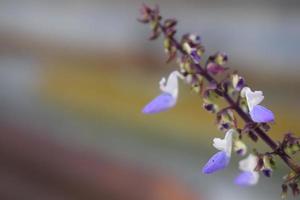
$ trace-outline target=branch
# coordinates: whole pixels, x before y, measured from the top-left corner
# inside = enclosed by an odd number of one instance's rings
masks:
[[[204,54],[204,48],[198,40],[196,36],[193,35],[192,39],[187,37],[192,36],[188,34],[183,36],[180,42],[174,37],[176,31],[175,27],[178,22],[174,19],[167,19],[162,22],[162,17],[160,16],[158,7],[152,9],[144,5],[141,10],[142,16],[141,23],[150,23],[152,30],[151,40],[158,38],[162,33],[164,37],[164,45],[166,52],[169,57],[167,63],[176,58],[177,53],[180,53],[183,59],[189,58],[188,62],[191,71],[185,70],[181,73],[187,80],[188,75],[192,75],[195,77],[204,77],[200,79],[198,78],[191,82],[187,81],[191,86],[195,85],[203,87],[203,78],[207,83],[207,87],[204,93],[204,98],[209,97],[208,91],[213,91],[227,102],[229,109],[225,109],[224,112],[228,110],[234,110],[245,123],[250,137],[255,141],[259,138],[272,149],[273,153],[272,154],[280,157],[291,170],[287,177],[290,187],[295,195],[297,194],[298,188],[297,181],[299,181],[300,173],[300,167],[290,156],[285,150],[288,144],[296,144],[300,149],[299,138],[293,137],[290,133],[285,136],[282,143],[275,142],[266,132],[265,127],[269,128],[268,121],[260,121],[254,118],[242,108],[241,101],[241,90],[245,85],[238,89],[239,93],[236,99],[234,95],[229,94],[228,87],[233,82],[230,82],[228,77],[221,81],[217,80],[214,75],[225,72],[228,68],[222,66],[223,61],[227,61],[227,56],[219,53],[209,57],[204,67],[201,66],[200,62],[202,54]],[[256,169],[263,169],[264,165],[263,158],[265,154],[268,157],[272,155],[269,153],[261,154],[257,153],[259,160]],[[236,120],[234,119],[233,127],[237,130],[241,130],[237,126]],[[214,110],[209,103],[206,108],[208,110]],[[221,62],[217,60],[221,54]],[[218,120],[221,116],[217,114]],[[181,60],[181,64],[186,62]],[[283,193],[286,188],[284,184],[284,188]]]

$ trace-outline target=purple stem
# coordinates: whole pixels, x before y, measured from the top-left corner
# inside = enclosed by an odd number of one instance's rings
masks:
[[[260,127],[255,127],[254,130],[257,136],[259,136],[273,151],[277,153],[277,154],[287,165],[291,169],[298,174],[300,174],[300,166],[295,163],[295,161],[290,158],[278,144],[263,131]],[[223,97],[228,103],[236,112],[246,123],[254,124],[256,122],[253,122],[249,115],[243,111],[239,105],[230,97],[226,91],[225,91],[220,87],[216,88],[216,92],[218,95]],[[200,64],[198,64],[194,63],[193,67],[194,66],[198,73],[202,75],[209,83],[218,83],[215,78],[210,75],[207,71],[202,68]],[[165,37],[168,37],[173,44],[181,53],[186,55],[187,54],[180,43],[173,37],[167,35],[166,30],[163,25],[159,22],[159,27],[162,31],[163,32]]]

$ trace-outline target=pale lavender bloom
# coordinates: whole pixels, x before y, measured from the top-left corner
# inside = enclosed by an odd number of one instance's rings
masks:
[[[161,112],[168,110],[168,109],[173,107],[176,103],[176,99],[174,99],[172,95],[168,93],[162,93],[154,99],[144,107],[143,112],[143,113],[148,114],[153,114]]]
[[[256,184],[256,180],[258,180],[257,175],[257,171],[256,173],[250,172],[242,172],[235,178],[234,183],[241,186],[249,186],[254,185]]]
[[[249,154],[249,156],[245,159],[240,161],[239,163],[239,167],[242,172],[235,178],[234,183],[241,186],[251,186],[257,184],[259,179],[259,173],[255,171],[258,159],[257,156],[253,155],[254,154]]]
[[[255,105],[251,111],[250,110],[250,115],[253,121],[260,123],[265,122],[270,122],[274,121],[274,116],[273,112],[266,108],[260,105],[256,105],[256,107]]]
[[[153,114],[165,111],[175,106],[177,101],[178,93],[178,77],[182,78],[182,75],[177,71],[173,71],[169,76],[167,82],[165,78],[162,78],[162,79],[159,84],[162,93],[145,106],[142,112],[146,114]]]
[[[241,92],[241,95],[246,98],[249,110],[249,113],[253,121],[259,123],[266,122],[270,122],[274,121],[275,118],[273,112],[270,110],[260,105],[259,104],[263,101],[264,97],[262,91],[254,91],[253,93],[249,87],[244,87]]]
[[[227,167],[230,161],[230,156],[227,156],[225,151],[220,151],[219,152],[213,155],[206,164],[203,168],[202,171],[204,174],[210,174],[218,171],[223,169]]]
[[[232,142],[233,134],[235,133],[235,129],[231,129],[227,131],[224,139],[216,138],[214,138],[213,142],[213,146],[220,151],[212,156],[205,165],[202,170],[203,173],[206,174],[210,174],[218,171],[223,169],[227,167],[230,161],[232,149]]]

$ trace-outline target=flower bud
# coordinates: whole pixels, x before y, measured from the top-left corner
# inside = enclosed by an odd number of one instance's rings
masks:
[[[212,63],[208,63],[207,65],[207,68],[208,72],[209,72],[215,75],[223,72],[229,68],[223,67],[223,66],[216,63],[210,62]]]
[[[173,27],[177,24],[177,20],[175,19],[166,19],[164,22],[164,27],[167,28],[172,28]]]
[[[245,156],[247,152],[247,147],[244,142],[240,141],[242,140],[237,139],[236,141],[235,139],[234,146],[234,150],[237,154],[241,156]]]
[[[263,174],[267,177],[271,177],[272,173],[272,170],[267,168],[264,168],[262,171]]]
[[[193,34],[189,34],[188,38],[194,43],[200,43],[201,41],[201,37],[199,35]]]
[[[244,78],[240,76],[237,74],[233,74],[232,77],[232,85],[235,90],[239,91],[245,86],[245,82]]]
[[[212,113],[216,113],[218,109],[218,106],[216,104],[210,103],[204,103],[203,106],[204,109]]]
[[[183,49],[186,51],[196,64],[200,63],[201,59],[202,54],[203,56],[204,50],[201,46],[195,47],[191,47],[191,46],[188,42],[184,42],[183,45]]]
[[[223,65],[226,64],[227,60],[228,62],[228,56],[224,53],[217,53],[215,56],[215,60],[214,58],[215,63],[219,65]]]

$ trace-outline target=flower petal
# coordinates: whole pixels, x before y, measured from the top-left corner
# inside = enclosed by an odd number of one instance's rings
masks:
[[[205,165],[202,170],[203,173],[206,174],[210,174],[216,172],[225,168],[228,166],[230,159],[231,158],[227,156],[226,152],[222,151],[219,151],[219,152],[213,155]]]
[[[235,130],[233,129],[231,129],[227,131],[224,139],[216,138],[213,139],[213,146],[217,149],[221,151],[225,151],[228,157],[232,156],[231,155],[232,147],[232,139],[233,135],[235,132]]]
[[[163,77],[159,83],[161,91],[167,93],[171,94],[174,97],[172,98],[177,98],[178,94],[178,78],[183,78],[183,76],[177,71],[173,71],[169,76],[167,80],[164,78]]]
[[[256,105],[256,107],[255,105],[251,111],[250,110],[250,115],[253,121],[259,123],[266,122],[270,122],[274,121],[275,118],[273,112],[270,110],[260,105]]]
[[[246,171],[241,173],[235,178],[234,183],[241,186],[251,186],[257,184],[259,179],[259,175],[258,172],[254,172]]]
[[[244,87],[241,92],[241,95],[246,97],[249,110],[250,111],[252,111],[253,107],[259,104],[263,101],[264,98],[263,93],[262,91],[254,91],[254,92],[248,87]]]
[[[146,114],[153,114],[165,111],[171,108],[176,105],[176,100],[171,94],[167,93],[162,93],[145,106],[142,112]]]
[[[253,155],[254,154],[249,154],[248,157],[240,161],[239,162],[239,169],[243,171],[254,171],[255,167],[256,168],[258,160],[257,156]]]

